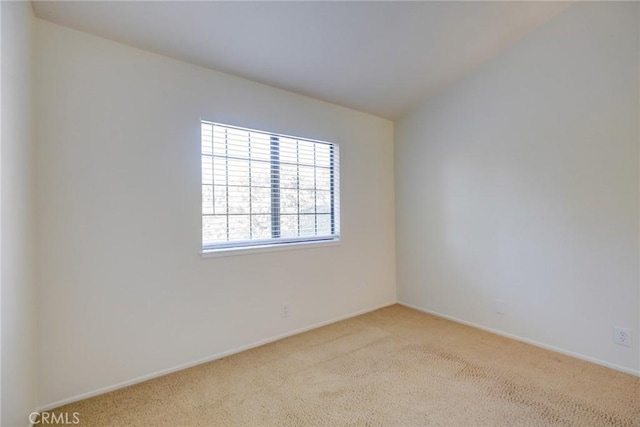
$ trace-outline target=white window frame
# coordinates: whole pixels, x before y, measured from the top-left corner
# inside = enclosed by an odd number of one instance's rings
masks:
[[[205,120],[201,120],[201,157],[203,166],[207,157],[211,157],[211,165],[214,164],[213,158],[231,160],[227,150],[225,157],[215,153],[214,147],[219,147],[219,143],[214,137],[213,129],[219,128],[253,133],[269,137],[271,145],[269,164],[271,168],[271,208],[268,215],[271,216],[271,238],[219,241],[214,243],[205,241],[205,217],[227,217],[226,233],[229,240],[229,204],[225,213],[216,214],[214,205],[212,213],[205,213],[205,187],[210,186],[215,192],[214,170],[212,166],[210,180],[206,179],[204,165],[201,170],[201,184],[203,196],[201,200],[201,253],[203,257],[263,252],[263,251],[318,247],[338,244],[340,240],[340,213],[339,146],[335,143],[230,125]],[[318,233],[318,216],[328,214],[318,210],[318,204],[314,205],[313,213],[301,213],[298,205],[298,214],[280,214],[280,190],[287,189],[280,185],[280,164],[293,164],[289,162],[281,162],[279,147],[279,139],[295,140],[297,145],[301,142],[313,144],[315,154],[317,150],[316,143],[329,147],[330,157],[329,163],[330,179],[330,234],[280,237],[281,216],[296,216],[299,224],[301,215],[314,215],[315,232]],[[327,170],[327,166],[319,166],[314,153],[314,177],[319,169]],[[212,132],[210,140],[206,139],[203,129],[210,125]],[[299,155],[296,162],[299,171],[300,166],[310,166],[302,163]],[[313,192],[320,191],[315,177]],[[211,150],[205,154],[205,144],[211,144]],[[252,227],[251,217],[253,213],[249,210],[249,227]],[[245,161],[252,162],[251,151]],[[298,196],[301,189],[299,184],[300,176],[298,174]],[[228,179],[224,185],[228,189],[230,185]],[[250,181],[249,192],[253,188]],[[301,228],[298,224],[298,235]]]

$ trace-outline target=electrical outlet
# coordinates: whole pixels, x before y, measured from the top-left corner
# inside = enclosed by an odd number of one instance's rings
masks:
[[[289,317],[290,312],[289,309],[289,304],[287,303],[282,303],[281,308],[281,317],[284,318]]]
[[[495,302],[495,306],[494,308],[496,313],[502,315],[506,315],[508,310],[508,305],[507,301],[503,300],[496,300]]]
[[[613,342],[619,345],[630,347],[632,346],[632,334],[631,329],[618,327],[614,327],[614,331]]]

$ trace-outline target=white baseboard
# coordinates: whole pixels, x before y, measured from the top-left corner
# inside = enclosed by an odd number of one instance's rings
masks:
[[[370,312],[396,304],[396,300],[384,304],[345,315],[298,329],[226,351],[191,362],[183,364],[112,385],[54,402],[48,403],[41,406],[37,409],[37,412],[47,411],[61,406],[103,394],[123,388],[146,381],[215,360],[248,350],[295,335]]]
[[[584,355],[529,339],[484,326],[476,323],[467,321],[431,310],[403,302],[398,301],[398,304],[429,314],[439,317],[482,330],[498,335],[538,347],[558,353],[566,355],[609,368],[622,372],[640,377],[640,371],[628,368],[614,364],[598,359]]]

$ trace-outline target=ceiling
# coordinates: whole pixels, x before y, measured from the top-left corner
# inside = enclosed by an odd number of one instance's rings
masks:
[[[486,2],[474,1],[452,2],[268,2],[169,2],[37,1],[33,3],[35,14],[43,19],[143,49],[390,119],[399,118],[413,106],[505,49],[534,28],[542,24],[569,6],[568,2]]]

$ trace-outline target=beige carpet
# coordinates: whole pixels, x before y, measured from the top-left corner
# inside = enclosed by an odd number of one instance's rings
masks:
[[[82,426],[324,426],[421,426],[425,425],[458,426],[539,426],[561,425],[584,426],[640,426],[640,378],[547,351],[395,305],[252,350],[57,409],[56,412],[78,412]]]

